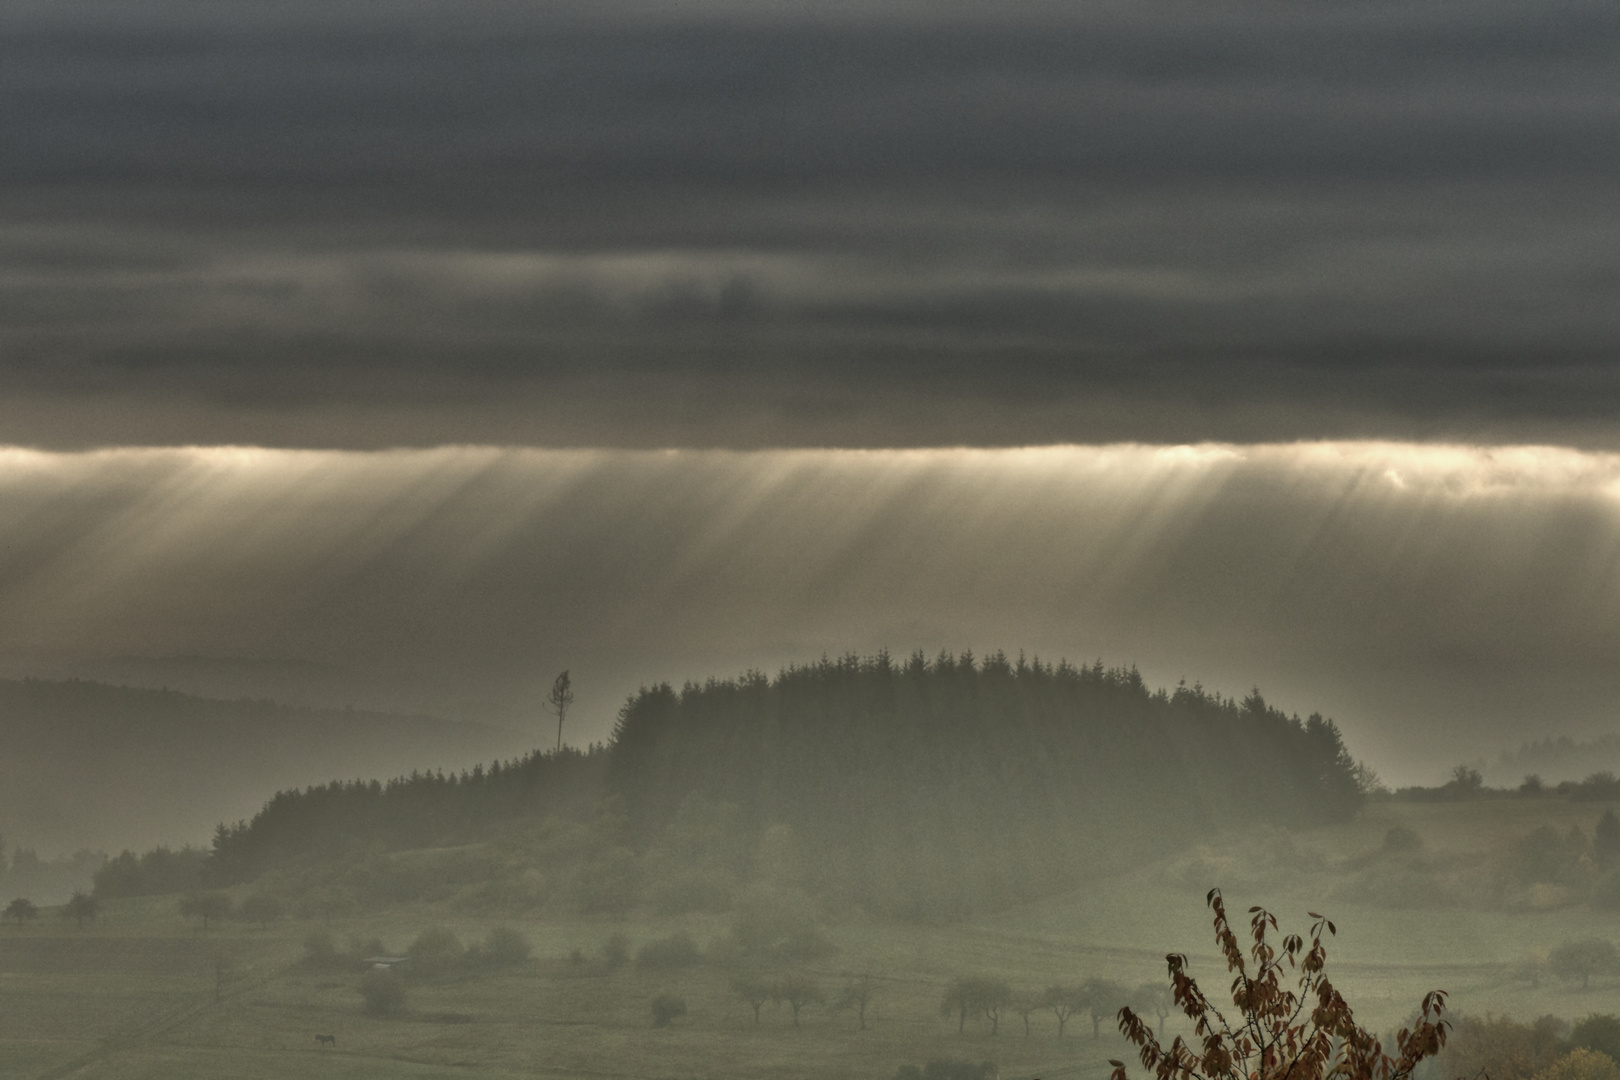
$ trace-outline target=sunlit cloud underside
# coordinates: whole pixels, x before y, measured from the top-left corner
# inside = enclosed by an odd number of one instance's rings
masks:
[[[581,739],[604,736],[622,696],[646,681],[724,675],[847,651],[991,648],[1140,665],[1153,682],[1195,681],[1239,695],[1257,683],[1284,708],[1335,714],[1360,752],[1397,778],[1440,772],[1463,736],[1472,751],[1542,733],[1617,729],[1617,565],[1620,555],[1620,456],[1553,448],[1338,442],[1275,445],[1103,446],[873,451],[650,452],[463,447],[368,453],[212,447],[56,453],[0,448],[0,653],[10,673],[92,673],[107,659],[192,657],[311,661],[344,673],[357,700],[451,711],[474,700],[520,715],[557,670],[570,666],[581,689]]]

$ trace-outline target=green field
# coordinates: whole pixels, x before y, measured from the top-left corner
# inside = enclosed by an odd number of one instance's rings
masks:
[[[1162,978],[1165,951],[1187,951],[1210,986],[1226,982],[1212,952],[1203,892],[1219,883],[1235,911],[1260,902],[1279,912],[1287,928],[1304,930],[1307,909],[1323,910],[1339,923],[1328,966],[1365,1023],[1383,1029],[1400,1023],[1427,989],[1448,989],[1455,1012],[1576,1016],[1620,1010],[1620,982],[1600,978],[1588,990],[1537,973],[1536,962],[1562,940],[1620,936],[1620,914],[1582,904],[1481,905],[1466,895],[1408,896],[1401,907],[1344,899],[1347,883],[1394,823],[1414,828],[1442,863],[1465,868],[1509,837],[1543,824],[1590,829],[1603,806],[1548,799],[1432,804],[1374,803],[1353,824],[1295,832],[1267,829],[1225,838],[1096,879],[1073,893],[947,925],[898,924],[846,913],[828,920],[827,932],[839,951],[805,969],[832,991],[851,973],[871,973],[875,989],[866,1032],[852,1016],[810,1007],[796,1030],[785,1007],[766,1006],[756,1029],[750,1008],[730,994],[731,973],[710,966],[664,975],[570,961],[575,948],[594,958],[610,934],[624,931],[635,944],[684,928],[701,944],[725,933],[727,917],[506,920],[534,944],[534,960],[514,972],[413,985],[407,1015],[380,1020],[362,1012],[355,973],[314,974],[299,966],[304,938],[324,924],[288,920],[260,929],[232,923],[205,932],[177,916],[173,897],[115,902],[83,930],[56,918],[0,929],[0,1077],[170,1078],[570,1077],[889,1078],[899,1065],[940,1057],[996,1061],[1002,1077],[1102,1077],[1125,1044],[1106,1028],[1094,1039],[1088,1018],[1076,1017],[1061,1040],[1051,1013],[1036,1013],[1029,1037],[1013,1015],[994,1038],[981,1020],[962,1035],[938,1011],[943,990],[956,976],[992,974],[1028,991],[1098,975],[1129,985]],[[428,906],[331,922],[334,937],[375,937],[400,950],[427,926],[444,925],[471,942],[497,924]],[[666,1029],[652,1027],[647,1003],[666,990],[685,997],[689,1013]],[[216,995],[216,968],[223,957],[227,974]],[[316,1045],[316,1033],[335,1035],[335,1046]]]

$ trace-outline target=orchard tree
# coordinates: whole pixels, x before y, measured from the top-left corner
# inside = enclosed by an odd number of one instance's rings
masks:
[[[982,1015],[992,1023],[992,1034],[999,1034],[999,1018],[1012,999],[1011,989],[1006,982],[985,978],[963,978],[955,981],[947,990],[941,1001],[940,1011],[942,1016],[958,1018],[958,1033],[964,1033],[966,1018],[970,1015]]]
[[[1131,995],[1131,1005],[1138,1013],[1155,1015],[1158,1019],[1161,1031],[1175,1007],[1173,995],[1169,986],[1157,983],[1144,983],[1136,988]]]
[[[61,917],[65,919],[73,919],[81,929],[86,921],[94,921],[100,910],[100,901],[91,895],[82,891],[76,891],[61,910]]]
[[[1125,987],[1114,981],[1097,978],[1086,979],[1081,988],[1081,998],[1084,1003],[1084,1008],[1092,1020],[1094,1038],[1100,1038],[1100,1025],[1103,1020],[1114,1016],[1119,1007],[1126,1003],[1128,992]]]
[[[1048,988],[1043,997],[1043,1004],[1054,1013],[1059,1025],[1059,1037],[1063,1036],[1067,1021],[1073,1016],[1084,1010],[1084,996],[1080,987],[1059,985]]]
[[[869,974],[850,978],[829,1007],[829,1012],[836,1014],[852,1010],[856,1012],[861,1032],[866,1030],[866,1013],[870,1003],[872,988],[872,982]]]
[[[755,1027],[759,1025],[761,1008],[767,1002],[772,1000],[773,987],[758,977],[744,976],[733,980],[732,989],[734,994],[752,1008]]]
[[[222,920],[231,914],[233,907],[233,902],[229,894],[222,892],[205,892],[184,896],[178,903],[177,908],[182,917],[200,919],[204,930],[208,929],[211,920]]]
[[[825,1000],[823,992],[817,983],[805,976],[796,974],[787,974],[777,981],[772,990],[773,1000],[788,1004],[792,1011],[794,1027],[800,1027],[800,1011],[808,1004],[822,1004]]]
[[[1166,957],[1174,1003],[1194,1024],[1195,1040],[1189,1044],[1179,1036],[1167,1047],[1128,1005],[1118,1011],[1118,1027],[1137,1050],[1142,1066],[1160,1080],[1408,1080],[1419,1063],[1443,1049],[1450,1024],[1443,1017],[1446,992],[1432,991],[1422,999],[1413,1027],[1397,1032],[1391,1056],[1377,1035],[1356,1023],[1351,1008],[1326,977],[1323,935],[1336,933],[1333,923],[1314,913],[1309,942],[1291,933],[1274,945],[1267,934],[1281,934],[1275,917],[1261,908],[1250,908],[1250,946],[1246,954],[1229,922],[1219,889],[1208,893],[1217,944],[1234,976],[1231,986],[1233,1014],[1229,1017],[1205,995],[1188,971],[1187,956],[1173,953]],[[1111,1080],[1127,1080],[1125,1063],[1113,1059]]]
[[[979,980],[969,979],[958,979],[948,987],[941,1001],[940,1012],[943,1017],[957,1016],[958,1022],[958,1034],[965,1033],[965,1021],[970,1012],[977,1013],[977,993]]]
[[[0,913],[0,918],[9,919],[20,924],[24,922],[31,921],[38,917],[38,908],[28,898],[16,898],[8,904],[3,913]]]
[[[1003,1013],[1012,1003],[1013,997],[1010,987],[1006,982],[997,980],[988,980],[983,985],[979,1004],[981,1013],[992,1025],[991,1035],[999,1035],[999,1022]]]
[[[1580,980],[1582,990],[1589,989],[1591,976],[1611,974],[1620,969],[1620,952],[1611,941],[1593,938],[1566,942],[1552,950],[1548,957],[1548,967],[1556,977],[1569,981]]]
[[[1025,1037],[1031,1034],[1030,1018],[1032,1014],[1045,1008],[1046,1004],[1044,998],[1040,996],[1021,992],[1014,995],[1009,1006],[1010,1010],[1022,1019]]]

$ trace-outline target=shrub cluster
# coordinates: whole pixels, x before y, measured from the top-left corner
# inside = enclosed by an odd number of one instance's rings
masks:
[[[674,1020],[685,1015],[687,1011],[685,999],[677,995],[665,993],[656,996],[651,1000],[650,1008],[654,1027],[666,1027]]]
[[[1550,1015],[1528,1022],[1493,1016],[1458,1018],[1439,1063],[1444,1076],[1489,1075],[1494,1080],[1620,1080],[1620,1018],[1607,1014],[1591,1014],[1573,1025]]]

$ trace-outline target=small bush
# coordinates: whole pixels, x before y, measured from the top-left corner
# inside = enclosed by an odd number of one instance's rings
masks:
[[[642,970],[677,970],[694,966],[701,962],[701,953],[690,935],[684,932],[678,932],[667,937],[649,942],[641,947],[636,954],[636,967]]]
[[[344,962],[330,933],[325,931],[313,933],[305,938],[303,963],[307,967],[317,970],[330,970],[343,966]]]
[[[661,1028],[667,1026],[674,1020],[685,1015],[687,1010],[684,998],[673,994],[661,994],[652,999],[651,1007],[653,1026]]]
[[[390,951],[380,938],[363,939],[357,934],[349,936],[348,956],[357,963],[373,957],[390,955]]]
[[[491,929],[483,943],[468,950],[467,959],[471,962],[483,967],[494,968],[523,966],[531,956],[532,945],[520,932],[504,926]]]
[[[406,989],[403,981],[398,974],[391,970],[374,970],[365,973],[358,989],[363,999],[365,1012],[374,1016],[394,1016],[404,1011],[406,1002]]]
[[[465,948],[455,934],[446,928],[435,926],[422,931],[406,952],[411,961],[412,974],[427,978],[445,974],[453,969],[463,960]]]

